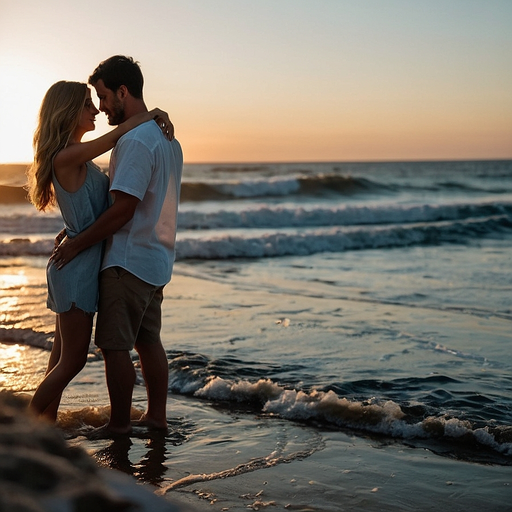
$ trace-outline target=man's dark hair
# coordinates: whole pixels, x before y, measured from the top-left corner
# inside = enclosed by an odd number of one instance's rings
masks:
[[[88,83],[94,86],[99,80],[103,80],[104,86],[116,93],[120,86],[125,85],[132,96],[138,99],[142,99],[143,80],[143,76],[138,62],[134,61],[133,58],[119,55],[116,55],[100,63],[89,78]]]

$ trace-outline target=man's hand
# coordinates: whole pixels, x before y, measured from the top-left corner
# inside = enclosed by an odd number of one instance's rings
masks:
[[[114,203],[104,212],[100,216],[92,225],[72,238],[66,237],[54,251],[49,261],[59,270],[67,264],[81,252],[86,249],[96,244],[101,242],[114,234],[129,221],[133,218],[136,209],[140,199],[136,197],[121,191],[113,191]]]
[[[73,259],[77,256],[80,251],[76,249],[76,244],[73,238],[65,237],[62,241],[54,250],[49,260],[59,271],[62,268]]]
[[[54,243],[54,250],[58,247],[67,235],[66,230],[66,228],[63,228],[58,234],[55,238]]]

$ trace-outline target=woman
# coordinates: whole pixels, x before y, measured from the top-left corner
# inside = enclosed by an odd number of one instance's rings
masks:
[[[65,234],[72,237],[87,228],[109,205],[109,180],[91,160],[113,148],[119,138],[124,134],[142,123],[157,119],[167,137],[173,139],[173,127],[165,113],[157,109],[134,116],[105,135],[88,142],[80,142],[85,133],[95,129],[95,117],[99,112],[92,101],[90,90],[86,84],[75,82],[59,81],[47,91],[41,106],[37,128],[34,135],[34,161],[28,172],[29,198],[39,211],[43,211],[58,204],[65,223]],[[31,400],[30,407],[36,414],[55,421],[63,390],[85,365],[92,332],[93,318],[97,308],[98,288],[98,277],[104,244],[98,244],[83,252],[64,268],[58,271],[50,261],[47,267],[48,295],[47,305],[56,315],[55,336],[46,374]]]

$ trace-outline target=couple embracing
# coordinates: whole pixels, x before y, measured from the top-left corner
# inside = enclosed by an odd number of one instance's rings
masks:
[[[172,274],[183,157],[180,145],[174,137],[174,129],[166,113],[158,109],[147,110],[143,97],[143,76],[138,64],[131,57],[114,56],[101,63],[88,79],[99,99],[99,109],[107,115],[109,125],[118,126],[104,136],[82,143],[83,134],[94,129],[95,117],[99,112],[94,104],[88,84],[59,81],[47,91],[41,106],[38,124],[34,137],[34,162],[29,171],[29,197],[38,210],[43,210],[58,204],[65,224],[62,239],[49,260],[47,270],[49,308],[56,313],[55,338],[46,374],[33,396],[30,407],[38,415],[55,421],[63,390],[85,365],[92,333],[94,313],[98,312],[94,340],[104,356],[106,377],[111,406],[110,421],[97,434],[112,436],[128,434],[131,430],[131,403],[136,376],[130,353],[133,348],[138,352],[147,391],[147,409],[141,422],[151,428],[167,429],[168,361],[160,338],[163,291]],[[91,160],[113,148],[107,178]]]

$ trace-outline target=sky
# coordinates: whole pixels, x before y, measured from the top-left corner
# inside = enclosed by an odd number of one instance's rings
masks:
[[[65,2],[58,0],[0,0],[0,163],[29,162],[32,156],[32,139],[40,103],[47,89],[59,79],[86,81],[98,63],[114,54],[128,55],[139,61],[145,78],[145,101],[149,108],[157,106],[169,112],[184,151],[185,162],[279,162],[486,159],[512,158],[512,0],[257,0],[96,0]],[[93,137],[109,129],[101,113]]]

